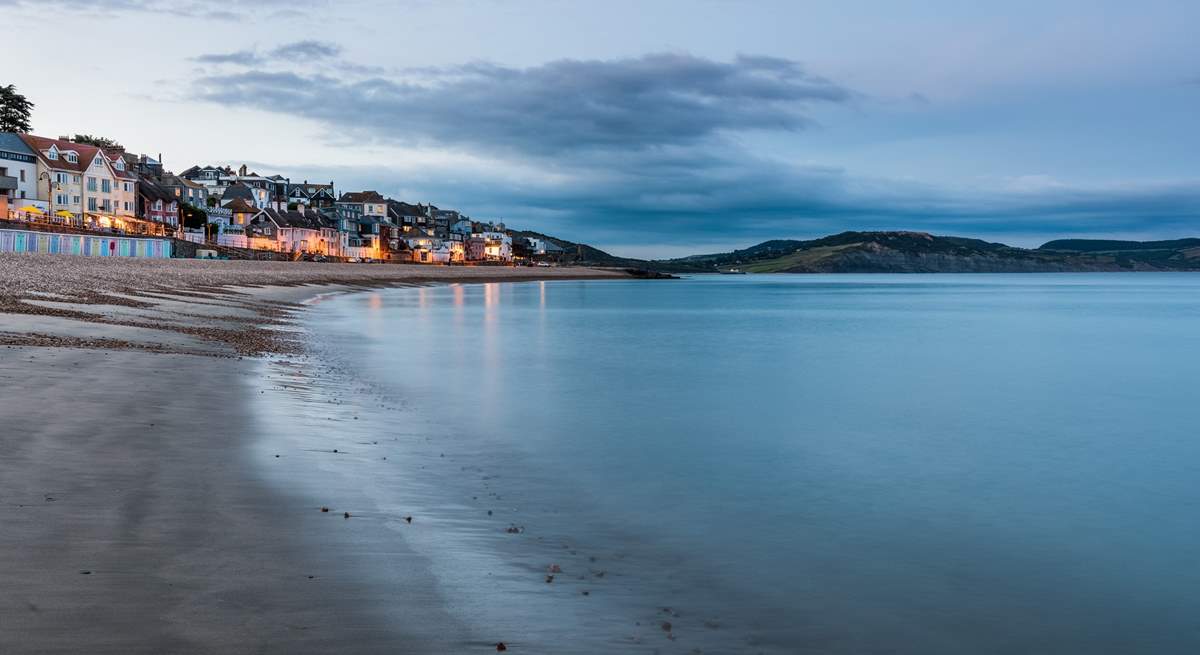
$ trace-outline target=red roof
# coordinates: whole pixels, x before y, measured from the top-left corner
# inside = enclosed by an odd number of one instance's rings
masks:
[[[70,170],[82,173],[87,171],[100,149],[96,147],[64,140],[46,138],[22,133],[21,138],[39,157],[48,167],[60,170]],[[43,152],[47,150],[53,145],[61,152],[66,151],[75,151],[79,156],[75,163],[70,162],[64,157],[60,155],[59,160],[48,160]]]

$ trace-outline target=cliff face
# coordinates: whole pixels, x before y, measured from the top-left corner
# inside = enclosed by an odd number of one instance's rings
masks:
[[[1036,249],[1025,249],[973,239],[937,236],[918,232],[847,232],[811,241],[771,241],[742,251],[657,262],[652,264],[663,270],[698,272],[735,268],[749,272],[824,273],[989,273],[1200,270],[1200,238],[1165,242],[1105,242],[1085,240],[1055,241]]]

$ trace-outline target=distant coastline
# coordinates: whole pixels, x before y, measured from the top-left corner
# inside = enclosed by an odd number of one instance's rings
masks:
[[[664,260],[640,260],[615,257],[601,251],[569,243],[570,248],[585,253],[584,261],[594,264],[627,266],[672,273],[744,272],[749,273],[968,273],[1200,271],[1200,238],[1141,242],[1133,241],[1070,239],[1050,241],[1034,249],[1021,248],[982,240],[909,231],[847,232],[812,240],[770,240],[742,250]]]

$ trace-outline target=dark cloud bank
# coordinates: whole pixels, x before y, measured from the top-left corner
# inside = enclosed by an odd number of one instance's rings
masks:
[[[476,213],[487,211],[519,223],[618,246],[648,242],[721,246],[777,237],[812,236],[849,229],[922,229],[1005,240],[1005,236],[1104,234],[1175,236],[1195,231],[1200,214],[1200,185],[1190,183],[1122,189],[955,190],[882,180],[857,179],[839,170],[797,166],[756,155],[738,143],[744,134],[792,134],[810,127],[813,107],[855,103],[857,94],[833,81],[806,72],[798,63],[777,58],[741,56],[728,63],[674,53],[604,61],[560,60],[525,69],[480,63],[445,68],[404,70],[389,76],[362,74],[364,68],[341,60],[337,47],[307,41],[256,54],[238,70],[215,70],[195,81],[194,96],[225,106],[249,107],[318,121],[340,137],[378,142],[435,147],[475,154],[547,173],[518,185],[487,175],[408,174],[401,184]],[[378,169],[340,175],[384,189],[399,186]],[[326,59],[336,72],[316,73],[287,64],[306,57]]]

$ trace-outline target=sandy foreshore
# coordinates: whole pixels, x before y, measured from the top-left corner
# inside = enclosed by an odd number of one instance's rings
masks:
[[[301,350],[296,316],[303,300],[324,292],[441,282],[623,277],[622,272],[588,269],[528,269],[80,259],[21,255],[0,258],[0,442],[0,653],[365,653],[495,651],[491,636],[471,643],[439,598],[426,564],[379,523],[323,512],[308,499],[282,491],[279,476],[300,475],[312,453],[280,453],[271,483],[248,453],[257,436],[251,405],[254,393],[271,393],[271,383],[262,373],[263,361],[242,357]],[[331,495],[352,503],[352,488]]]
[[[297,303],[318,293],[425,284],[609,278],[629,277],[620,269],[568,268],[460,267],[404,265],[326,264],[291,262],[167,260],[0,254],[0,345],[16,345],[138,349],[164,353],[216,355],[294,352],[298,346],[286,332],[290,313],[300,308]]]

